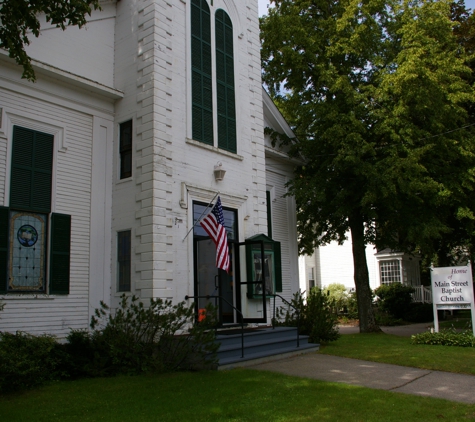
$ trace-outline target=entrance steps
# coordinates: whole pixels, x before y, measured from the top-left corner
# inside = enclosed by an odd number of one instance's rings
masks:
[[[241,329],[223,330],[217,332],[216,341],[221,344],[217,352],[218,364],[218,369],[229,369],[235,367],[256,364],[262,362],[319,350],[319,344],[308,343],[308,336],[299,335],[299,347],[297,347],[297,329],[293,327],[257,327],[251,329],[247,327],[244,331],[244,356],[242,356],[242,342]]]

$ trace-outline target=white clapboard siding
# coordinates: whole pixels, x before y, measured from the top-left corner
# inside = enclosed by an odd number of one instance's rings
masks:
[[[297,238],[295,230],[295,212],[292,207],[293,201],[291,198],[285,197],[286,191],[285,184],[289,177],[283,172],[278,172],[271,170],[266,170],[266,183],[268,187],[272,187],[274,191],[274,198],[271,203],[272,221],[272,236],[274,240],[281,242],[282,268],[282,272],[283,290],[281,294],[287,301],[291,300],[298,284],[298,270],[296,256],[296,246]],[[271,160],[267,159],[267,166],[272,169],[277,167]],[[277,300],[277,305],[281,300]]]
[[[63,129],[65,138],[63,145],[55,145],[55,153],[53,187],[53,212],[71,215],[71,251],[70,294],[46,297],[42,295],[6,295],[0,299],[5,305],[5,309],[0,315],[0,330],[11,331],[19,330],[36,334],[47,332],[63,337],[67,335],[70,329],[86,328],[89,323],[89,281],[91,190],[93,122],[92,115],[82,113],[75,110],[73,104],[70,108],[59,106],[51,102],[41,100],[38,95],[29,96],[0,89],[1,106],[8,113],[32,121],[41,122],[46,121],[50,124]],[[4,192],[2,180],[10,178],[6,173],[6,151],[4,139],[0,137],[0,183]],[[66,150],[61,149],[64,144]]]

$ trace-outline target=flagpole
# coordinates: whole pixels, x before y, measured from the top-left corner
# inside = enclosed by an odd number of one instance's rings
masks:
[[[182,243],[187,238],[190,233],[201,219],[201,218],[216,198],[220,193],[219,190],[208,204],[200,216],[194,223],[193,225],[187,233],[185,237],[183,238]]]

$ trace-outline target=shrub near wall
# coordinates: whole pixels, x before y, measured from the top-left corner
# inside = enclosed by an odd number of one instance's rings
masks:
[[[7,393],[39,386],[48,381],[61,379],[64,374],[60,371],[64,357],[60,346],[56,341],[54,337],[46,335],[39,336],[35,336],[20,332],[15,334],[7,333],[0,333],[0,392]]]
[[[109,376],[119,374],[137,374],[147,372],[215,368],[217,345],[215,341],[215,333],[211,328],[215,322],[213,309],[208,307],[206,321],[195,325],[194,306],[187,307],[184,302],[174,305],[169,301],[153,298],[149,307],[145,307],[136,297],[127,297],[123,295],[118,310],[111,311],[104,303],[92,321],[92,331],[80,330],[72,330],[68,336],[65,344],[58,343],[54,337],[46,335],[35,336],[19,332],[15,334],[0,333],[0,392],[5,393],[37,387],[49,381],[70,378]]]

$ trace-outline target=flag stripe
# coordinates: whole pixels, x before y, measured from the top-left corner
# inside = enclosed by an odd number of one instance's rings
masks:
[[[224,218],[220,198],[218,196],[217,202],[208,215],[201,220],[200,224],[216,245],[216,266],[228,272],[230,265],[229,255],[226,230],[224,226]]]

